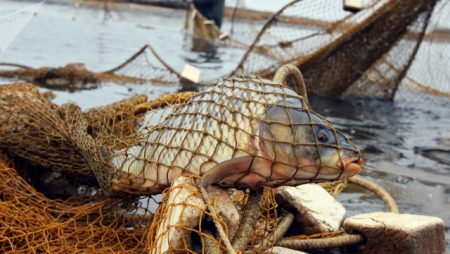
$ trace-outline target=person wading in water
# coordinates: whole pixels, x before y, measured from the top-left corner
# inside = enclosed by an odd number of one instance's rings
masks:
[[[206,18],[213,21],[220,30],[222,24],[224,12],[224,6],[225,0],[193,0],[193,2],[197,10]]]

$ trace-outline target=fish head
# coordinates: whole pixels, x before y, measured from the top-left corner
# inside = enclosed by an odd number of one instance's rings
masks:
[[[362,163],[360,151],[344,134],[334,128],[333,124],[321,116],[313,112],[306,106],[299,107],[286,105],[275,105],[267,107],[265,118],[260,124],[260,134],[259,145],[261,156],[272,161],[270,176],[271,180],[267,182],[266,186],[295,185],[308,182],[315,182],[335,180],[350,177],[360,172]]]

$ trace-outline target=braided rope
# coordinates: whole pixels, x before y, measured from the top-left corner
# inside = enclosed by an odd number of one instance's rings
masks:
[[[282,247],[299,250],[307,250],[327,248],[333,248],[361,244],[366,240],[362,235],[358,234],[346,234],[344,235],[330,238],[318,239],[307,239],[303,240],[291,239],[283,239],[275,245]]]
[[[358,185],[367,189],[371,191],[381,198],[386,204],[390,212],[399,214],[399,210],[398,207],[392,196],[385,190],[381,187],[374,183],[360,177],[354,176],[350,178],[349,177],[349,182]]]
[[[300,95],[306,100],[307,100],[307,95],[306,86],[302,75],[299,69],[295,66],[291,64],[287,64],[279,68],[274,77],[273,80],[274,81],[278,83],[284,84],[286,82],[290,87],[294,89],[294,91]]]

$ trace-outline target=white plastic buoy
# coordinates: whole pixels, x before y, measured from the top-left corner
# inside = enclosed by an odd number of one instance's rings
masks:
[[[200,79],[201,73],[200,69],[197,68],[187,63],[186,62],[181,73],[181,77],[186,79],[192,82],[197,83],[198,83]]]
[[[353,12],[357,12],[363,9],[364,8],[364,4],[363,0],[343,0],[344,10]]]

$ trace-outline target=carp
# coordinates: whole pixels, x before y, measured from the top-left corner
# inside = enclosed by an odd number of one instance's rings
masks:
[[[288,185],[293,186],[305,183],[329,181],[350,177],[360,172],[362,162],[359,149],[343,134],[334,128],[332,123],[313,111],[305,99],[286,86],[272,81],[256,77],[236,77],[222,80],[201,90],[186,102],[175,107],[171,113],[157,125],[147,129],[141,143],[111,155],[110,162],[118,172],[112,181],[112,189],[118,191],[124,190],[146,194],[154,194],[159,193],[169,186],[174,178],[183,174],[192,174],[200,176],[204,187],[215,184],[225,187],[242,188],[275,187]]]

